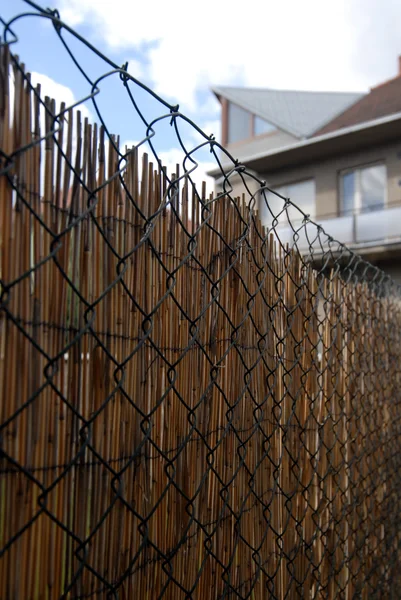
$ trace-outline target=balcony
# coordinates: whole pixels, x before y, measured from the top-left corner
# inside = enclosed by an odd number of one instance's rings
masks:
[[[320,245],[326,249],[329,242],[328,236],[344,244],[358,252],[364,252],[380,248],[381,252],[385,252],[390,246],[401,243],[401,202],[379,210],[374,208],[340,216],[328,215],[323,218],[315,219],[321,226],[327,235],[321,233],[319,236],[316,226],[310,223],[303,225],[301,220],[291,220],[292,227],[288,227],[288,220],[284,223],[280,223],[277,228],[277,234],[283,244],[289,243],[290,248],[296,244],[300,252],[307,251],[312,246],[314,251],[318,253]]]

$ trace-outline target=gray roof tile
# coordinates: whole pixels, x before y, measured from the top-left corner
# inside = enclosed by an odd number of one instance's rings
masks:
[[[223,97],[271,123],[277,127],[286,131],[299,138],[306,138],[310,136],[317,130],[365,95],[360,93],[338,92],[313,92],[278,90],[258,88],[247,88],[219,86],[211,88],[215,94]]]

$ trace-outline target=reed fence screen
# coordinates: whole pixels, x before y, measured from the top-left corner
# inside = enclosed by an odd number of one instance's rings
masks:
[[[135,115],[143,118],[143,140],[131,148],[121,148],[118,138],[110,134],[102,111],[96,112],[99,125],[82,118],[80,107],[60,105],[40,93],[13,50],[18,20],[4,26],[0,59],[1,340],[0,469],[0,596],[1,600],[71,598],[169,599],[400,598],[401,450],[401,294],[390,278],[335,241],[305,215],[294,224],[295,205],[283,197],[280,214],[261,224],[257,202],[267,202],[269,188],[259,180],[257,194],[249,192],[256,177],[184,116],[100,53],[106,77],[119,77]],[[162,166],[157,150],[157,121],[147,122],[135,99],[138,90],[160,106],[159,118],[174,130],[183,159],[171,175]],[[223,192],[215,196],[195,187],[196,151],[206,147],[221,172]],[[59,15],[31,4],[29,11],[52,22],[57,35],[81,67],[75,42],[95,50],[59,20]],[[103,83],[87,74],[88,100],[96,109]],[[181,123],[192,128],[203,140],[190,150],[180,136]],[[230,181],[235,175],[243,180],[243,195],[234,198]],[[290,242],[282,242],[282,218],[292,230]],[[298,249],[300,238],[309,240],[307,253]]]

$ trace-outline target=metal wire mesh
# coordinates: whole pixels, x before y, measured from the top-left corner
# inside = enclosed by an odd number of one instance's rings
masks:
[[[2,25],[0,104],[1,276],[1,348],[2,392],[0,428],[0,598],[398,598],[400,594],[400,405],[401,309],[399,288],[388,276],[333,239],[288,199],[275,196],[272,190],[191,121],[91,45],[60,20],[59,14],[28,2],[29,11]],[[70,107],[43,96],[12,51],[20,19],[48,19],[87,85],[87,95]],[[142,129],[142,142],[122,149],[118,138],[110,133],[99,99],[106,79],[117,78]],[[206,148],[221,171],[222,192],[214,196],[195,186],[199,152]],[[172,175],[163,167],[157,141],[158,125],[171,128],[182,158]],[[97,56],[105,70],[95,77],[81,63],[77,43]],[[91,102],[100,125],[88,123],[79,110],[84,102]],[[232,179],[241,177],[241,197],[234,197]],[[264,201],[269,218],[262,223],[257,204]],[[196,144],[183,143],[185,127],[193,132]],[[159,113],[150,120],[146,113],[149,104]]]

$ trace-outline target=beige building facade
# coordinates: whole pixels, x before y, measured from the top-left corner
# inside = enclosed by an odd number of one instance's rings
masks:
[[[401,63],[397,77],[374,88],[368,94],[320,94],[316,92],[283,92],[271,90],[243,90],[219,88],[214,91],[222,103],[222,138],[228,150],[257,180],[247,177],[246,184],[254,199],[262,220],[268,228],[272,221],[272,213],[281,212],[275,195],[260,192],[259,180],[265,181],[267,186],[293,202],[313,220],[320,224],[329,235],[350,247],[385,270],[401,283]],[[211,173],[215,178],[216,191],[230,188],[232,196],[241,196],[244,191],[244,181],[234,172],[229,177],[229,183],[218,169]],[[232,171],[232,164],[226,161],[225,173]],[[294,210],[292,226],[297,227]],[[229,107],[237,102],[235,110]],[[303,215],[299,213],[299,222]]]

